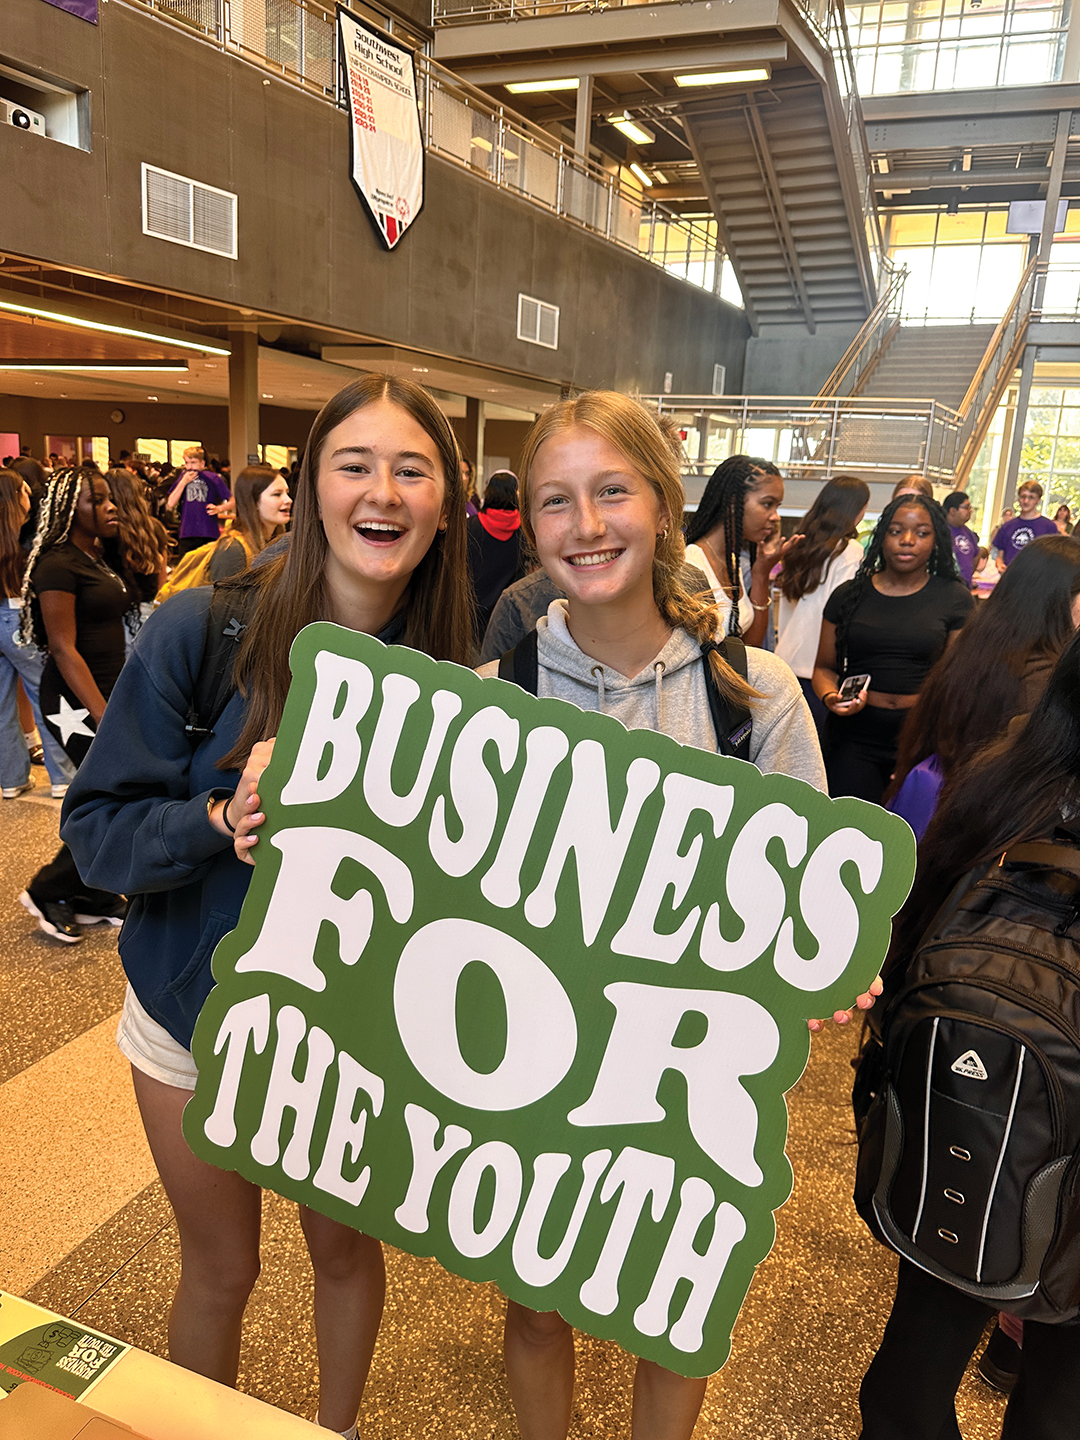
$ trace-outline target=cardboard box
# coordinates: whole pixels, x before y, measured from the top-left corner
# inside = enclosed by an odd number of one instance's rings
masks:
[[[65,1396],[30,1381],[17,1387],[0,1405],[0,1440],[149,1440],[126,1426]]]

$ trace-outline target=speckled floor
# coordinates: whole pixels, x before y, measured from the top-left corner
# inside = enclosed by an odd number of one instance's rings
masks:
[[[126,1075],[107,1039],[124,992],[113,931],[90,931],[80,946],[63,947],[42,935],[14,897],[55,846],[58,807],[45,799],[0,802],[0,1134],[0,1284],[154,1352],[165,1354],[165,1317],[180,1258],[169,1208],[146,1154]],[[884,1325],[892,1293],[894,1261],[867,1236],[850,1202],[855,1153],[848,1104],[854,1036],[833,1028],[815,1043],[809,1069],[790,1099],[795,1195],[778,1217],[778,1244],[758,1273],[736,1331],[732,1360],[710,1387],[695,1440],[854,1440],[858,1434],[857,1387]],[[456,1436],[512,1440],[516,1433],[500,1365],[501,1301],[497,1292],[449,1277],[436,1263],[388,1252],[389,1286],[384,1323],[360,1419],[364,1440],[404,1440]],[[310,1275],[293,1206],[267,1195],[264,1208],[263,1272],[250,1306],[239,1384],[258,1397],[311,1417],[317,1404]],[[579,1377],[572,1440],[611,1440],[629,1435],[629,1360],[613,1346],[578,1337]],[[969,1373],[957,1403],[965,1440],[998,1440],[1004,1403]]]

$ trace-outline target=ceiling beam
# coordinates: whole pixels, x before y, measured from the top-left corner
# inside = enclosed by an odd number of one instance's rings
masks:
[[[571,75],[596,75],[661,73],[693,67],[697,69],[726,67],[737,68],[752,64],[763,64],[785,60],[787,53],[786,42],[775,40],[727,45],[715,44],[692,48],[675,48],[655,47],[646,52],[578,56],[555,59],[521,60],[508,64],[500,57],[492,57],[489,63],[471,63],[453,67],[456,75],[467,82],[483,86],[562,78]]]
[[[1049,171],[1045,170],[1021,170],[1007,169],[1000,171],[983,171],[954,172],[893,170],[884,175],[875,174],[872,178],[874,192],[937,189],[966,189],[992,186],[1011,187],[1047,184]],[[1080,182],[1080,168],[1072,167],[1065,170],[1063,178],[1064,183]]]

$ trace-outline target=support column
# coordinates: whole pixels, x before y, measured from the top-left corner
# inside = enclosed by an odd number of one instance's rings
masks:
[[[593,75],[582,75],[579,80],[579,84],[576,94],[576,115],[574,149],[586,159],[589,155],[591,136],[591,127],[594,80]]]
[[[1009,457],[1005,488],[1004,503],[1011,503],[1016,487],[1026,426],[1026,419],[1033,379],[1036,351],[1036,346],[1030,344],[1025,347],[1013,421],[1012,434],[1010,438]]]
[[[259,425],[258,336],[257,331],[244,329],[230,329],[231,352],[229,362],[229,455],[233,476],[246,465],[258,462]]]
[[[1080,6],[1071,5],[1062,68],[1061,81],[1074,83],[1080,80]]]
[[[472,458],[474,465],[474,479],[478,495],[483,493],[484,482],[484,455],[485,403],[479,399],[466,397],[466,450],[467,458]]]
[[[1060,200],[1072,115],[1072,111],[1062,111],[1058,113],[1054,145],[1051,157],[1050,172],[1047,183],[1043,226],[1039,237],[1038,260],[1044,267],[1048,264],[1054,237],[1057,211]],[[1039,311],[1042,305],[1046,281],[1044,274],[1037,277],[1033,300],[1034,308]]]

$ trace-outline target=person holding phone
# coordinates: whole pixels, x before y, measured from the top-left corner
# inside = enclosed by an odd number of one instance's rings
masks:
[[[826,725],[826,768],[831,796],[851,796],[879,803],[895,769],[899,736],[908,709],[914,705],[929,670],[966,621],[974,602],[957,569],[949,526],[938,502],[917,494],[899,496],[884,509],[856,576],[835,590],[825,605],[813,678],[814,691],[830,713]]]

